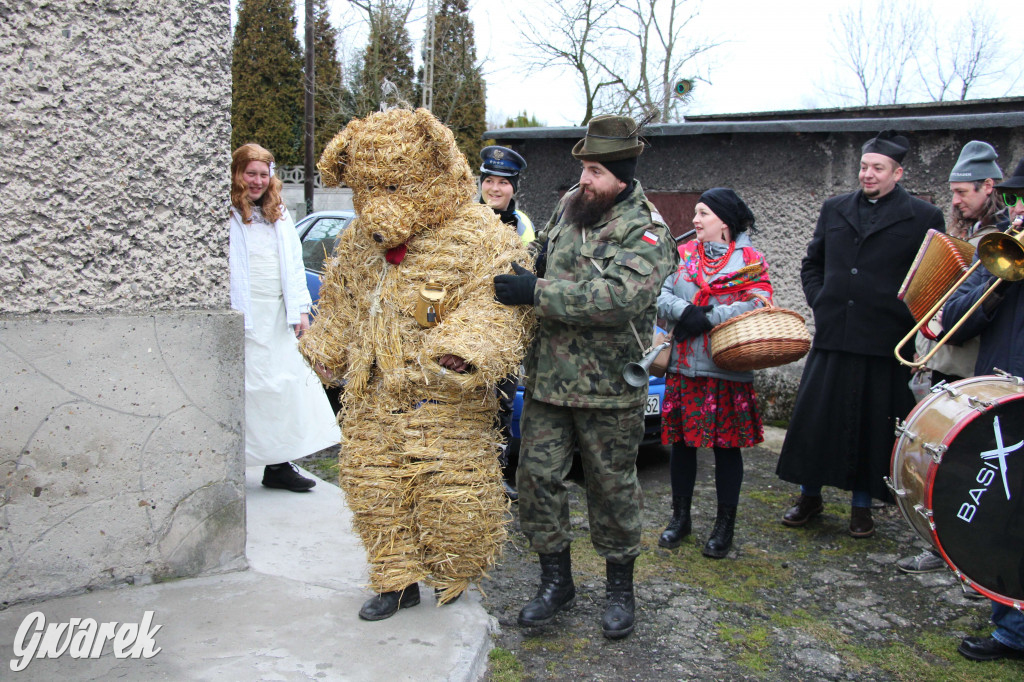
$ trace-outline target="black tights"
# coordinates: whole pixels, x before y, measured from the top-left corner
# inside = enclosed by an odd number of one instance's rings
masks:
[[[715,480],[718,505],[737,506],[743,477],[743,463],[740,448],[725,448],[715,447]],[[670,464],[671,485],[673,497],[692,497],[696,478],[697,465],[696,448],[679,441],[672,445]]]

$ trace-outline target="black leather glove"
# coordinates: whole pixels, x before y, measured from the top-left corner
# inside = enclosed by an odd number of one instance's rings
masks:
[[[546,240],[541,247],[537,255],[534,268],[536,275],[540,278],[544,277],[546,270],[546,264],[548,243]]]
[[[699,306],[697,305],[690,305],[684,309],[680,318],[673,330],[673,338],[678,342],[703,334],[711,330],[714,327],[707,317],[707,313],[711,311],[714,306],[710,305]]]
[[[499,302],[506,305],[533,305],[535,288],[538,277],[517,263],[512,263],[516,275],[498,275],[494,277],[495,298]]]

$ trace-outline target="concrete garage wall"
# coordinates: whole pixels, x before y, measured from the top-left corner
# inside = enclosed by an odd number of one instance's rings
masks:
[[[230,41],[228,0],[168,0],[157,4],[135,0],[38,0],[9,7],[0,26],[0,145],[6,158],[0,174],[0,249],[0,606],[96,587],[244,568],[243,337],[240,316],[229,310],[226,220],[230,155]]]
[[[1024,154],[1024,114],[1018,111],[1014,113],[980,114],[931,118],[927,123],[920,118],[899,118],[815,121],[701,122],[651,127],[646,135],[651,145],[639,159],[637,176],[646,190],[697,193],[714,186],[731,186],[744,198],[757,218],[757,232],[752,237],[756,246],[765,252],[778,304],[803,314],[813,334],[813,317],[804,299],[799,276],[800,264],[815,226],[822,202],[831,196],[856,189],[861,145],[881,128],[897,128],[911,140],[911,151],[906,158],[903,185],[908,191],[934,201],[948,217],[951,197],[947,178],[963,145],[974,138],[989,141],[997,149],[1004,174],[1009,174]],[[561,193],[578,181],[580,165],[570,154],[573,144],[586,132],[584,128],[514,129],[487,132],[487,136],[520,150],[529,164],[516,199],[540,227],[547,221]],[[758,372],[756,382],[766,418],[788,420],[803,362]]]

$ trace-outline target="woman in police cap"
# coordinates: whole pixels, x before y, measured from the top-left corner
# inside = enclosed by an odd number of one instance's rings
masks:
[[[532,223],[525,213],[517,209],[514,196],[518,189],[520,172],[528,166],[523,157],[513,150],[499,146],[487,146],[480,152],[483,163],[480,168],[480,202],[489,205],[502,222],[515,228],[524,246],[536,239]],[[518,501],[518,493],[514,486],[517,454],[509,451],[513,405],[519,379],[518,375],[509,375],[497,385],[500,429],[504,445],[501,461],[504,476],[502,485],[511,501]]]
[[[489,205],[503,222],[516,228],[524,246],[535,239],[535,235],[532,223],[525,213],[517,209],[514,196],[518,189],[520,172],[527,167],[526,161],[517,152],[502,146],[487,146],[480,153],[483,162],[480,168],[480,202]]]

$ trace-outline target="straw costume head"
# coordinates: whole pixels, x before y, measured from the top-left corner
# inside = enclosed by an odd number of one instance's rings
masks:
[[[353,189],[354,210],[361,219],[354,227],[383,248],[388,249],[404,244],[414,233],[451,219],[462,204],[471,201],[475,193],[475,185],[467,161],[456,145],[452,132],[424,108],[414,111],[394,109],[351,121],[326,147],[318,164],[322,180],[329,188],[343,183]]]

